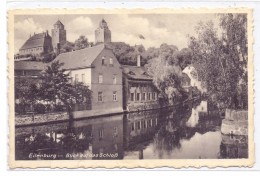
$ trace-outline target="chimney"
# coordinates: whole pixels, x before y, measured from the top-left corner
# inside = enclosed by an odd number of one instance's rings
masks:
[[[137,67],[140,67],[141,65],[141,58],[140,54],[138,54],[137,59]]]

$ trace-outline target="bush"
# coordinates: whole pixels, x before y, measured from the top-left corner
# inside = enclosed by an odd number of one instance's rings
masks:
[[[26,113],[25,109],[25,105],[23,104],[15,104],[15,112],[19,114],[24,115]]]
[[[44,114],[46,111],[46,107],[42,104],[35,104],[34,109],[35,113],[40,114]]]
[[[59,104],[55,106],[55,110],[56,112],[60,112],[64,111],[65,108],[64,105]]]

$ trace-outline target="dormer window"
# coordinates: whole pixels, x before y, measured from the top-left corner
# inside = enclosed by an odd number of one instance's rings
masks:
[[[129,71],[130,76],[131,75],[135,75],[136,74],[132,71]]]

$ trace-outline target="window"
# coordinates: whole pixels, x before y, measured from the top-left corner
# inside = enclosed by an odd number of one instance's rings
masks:
[[[103,75],[101,74],[99,74],[98,81],[98,83],[103,83]]]
[[[109,60],[109,64],[112,65],[113,65],[113,58],[110,58]]]
[[[118,128],[116,127],[114,127],[114,135],[112,136],[117,137],[118,135]]]
[[[136,124],[132,123],[131,128],[132,131],[136,130],[135,129],[135,125]]]
[[[143,119],[142,123],[142,127],[144,130],[145,126],[145,121]]]
[[[100,130],[99,131],[99,138],[102,139],[104,135],[104,130],[102,129]]]
[[[148,100],[151,100],[151,93],[148,93]]]
[[[105,57],[102,57],[102,65],[105,65]]]
[[[146,98],[146,93],[142,93],[142,100],[144,100],[145,102]]]
[[[82,82],[85,83],[85,74],[82,74]]]
[[[140,93],[137,93],[136,96],[136,100],[139,101],[140,101]]]
[[[151,123],[149,119],[147,122],[147,127],[151,127]]]
[[[155,93],[153,91],[152,95],[152,99],[155,100]]]
[[[103,101],[103,93],[102,92],[98,92],[98,101],[101,102]]]
[[[139,131],[141,128],[141,121],[139,121],[138,123],[137,121],[137,127]]]
[[[129,71],[130,76],[131,75],[135,75],[135,73],[131,71]]]
[[[147,128],[147,120],[145,120],[144,123],[144,128]]]
[[[116,75],[113,75],[113,84],[116,84],[117,83],[117,79]]]
[[[75,74],[75,83],[78,83],[78,78],[79,80],[78,74]]]
[[[134,101],[134,93],[132,93],[130,95],[131,97],[131,101]]]
[[[113,93],[113,101],[117,101],[117,92],[115,90]]]

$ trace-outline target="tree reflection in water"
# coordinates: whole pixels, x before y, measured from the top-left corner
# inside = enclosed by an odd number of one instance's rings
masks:
[[[205,158],[243,158],[247,157],[247,139],[243,138],[239,139],[227,137],[220,134],[221,119],[217,116],[213,116],[210,110],[210,106],[205,106],[205,102],[197,102],[189,103],[180,105],[173,109],[162,109],[159,111],[147,111],[140,113],[133,113],[125,115],[120,115],[60,123],[44,125],[16,128],[16,144],[15,156],[17,160],[21,160],[44,159],[39,157],[29,158],[30,153],[39,154],[57,154],[56,159],[62,160],[77,159],[146,159],[167,158],[171,159],[178,158],[200,158],[201,156]],[[87,158],[73,157],[65,157],[68,153],[72,155],[85,154],[99,154],[100,152],[117,154],[115,158],[103,157],[91,157]]]

